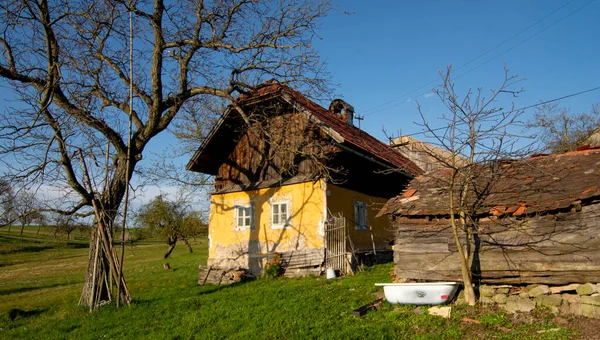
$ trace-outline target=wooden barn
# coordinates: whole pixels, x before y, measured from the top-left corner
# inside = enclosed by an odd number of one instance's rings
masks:
[[[500,162],[493,181],[483,184],[480,180],[492,178],[483,169],[475,186],[485,188],[486,194],[478,204],[475,217],[479,225],[479,232],[473,239],[474,260],[471,266],[475,282],[490,284],[527,284],[538,283],[559,285],[571,283],[600,282],[600,149],[587,147],[577,151],[554,155],[540,155],[521,160]],[[449,225],[448,192],[443,186],[448,170],[440,170],[414,178],[404,192],[388,201],[380,213],[390,215],[397,233],[394,247],[395,275],[402,280],[417,280],[430,281],[443,280],[462,281],[456,245]]]
[[[353,107],[341,100],[334,100],[327,110],[289,87],[272,81],[252,92],[241,96],[236,103],[246,114],[242,115],[235,106],[228,107],[218,122],[187,165],[188,170],[214,175],[215,188],[211,195],[209,226],[210,244],[208,266],[222,269],[233,268],[244,268],[256,275],[261,273],[266,261],[275,253],[280,253],[287,266],[286,275],[318,273],[326,266],[345,271],[348,263],[353,260],[349,254],[388,253],[390,260],[393,238],[388,217],[375,217],[383,204],[401,190],[415,176],[423,172],[415,164],[375,138],[353,125]]]

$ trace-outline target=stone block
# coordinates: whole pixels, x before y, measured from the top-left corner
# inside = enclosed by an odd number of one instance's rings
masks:
[[[536,297],[542,295],[546,295],[550,294],[550,288],[546,285],[538,285],[538,286],[529,290],[529,296],[532,297]]]
[[[516,301],[520,299],[521,298],[527,298],[527,299],[529,298],[528,293],[524,293],[527,294],[526,296],[510,295],[507,297],[507,302],[508,300],[515,301]]]
[[[466,304],[464,290],[461,290],[455,300],[454,304],[457,305],[461,305]]]
[[[562,297],[559,295],[541,295],[537,297],[536,296],[535,301],[537,306],[552,307],[558,307],[561,305],[562,301]]]
[[[517,312],[529,312],[535,309],[535,303],[529,299],[522,298],[518,298],[516,299],[508,299],[505,305],[507,311],[512,313]]]
[[[581,299],[582,298],[578,295],[572,294],[562,294],[561,296],[563,300],[564,301],[570,303],[579,303]]]
[[[580,303],[583,304],[591,305],[596,306],[600,306],[600,296],[581,296]]]
[[[597,288],[595,284],[588,283],[578,286],[576,290],[576,291],[578,295],[590,295],[597,292]]]
[[[481,297],[493,297],[496,293],[496,289],[490,286],[480,286],[479,289],[479,293]]]
[[[600,318],[600,306],[589,305],[587,304],[580,304],[580,309],[581,315],[592,318]]]
[[[529,298],[529,293],[525,291],[521,292],[518,295],[518,297],[525,298]]]
[[[480,303],[485,304],[493,304],[495,302],[492,297],[484,296],[480,296],[479,301]]]
[[[507,302],[508,298],[506,294],[496,294],[495,296],[494,294],[493,301],[496,302],[498,304],[504,304]]]
[[[433,307],[429,308],[428,313],[431,315],[442,316],[440,317],[446,318],[450,318],[451,314],[451,307],[445,306],[447,307]]]
[[[502,288],[497,288],[496,290],[496,294],[508,294],[510,289],[507,287],[500,287]]]
[[[557,294],[566,292],[571,291],[576,291],[576,289],[581,285],[579,284],[568,284],[570,285],[562,286],[550,287],[551,293],[553,294]]]

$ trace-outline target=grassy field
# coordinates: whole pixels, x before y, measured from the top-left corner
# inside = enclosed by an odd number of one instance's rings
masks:
[[[124,268],[134,302],[131,306],[117,310],[114,306],[105,306],[92,313],[77,305],[82,284],[88,252],[84,240],[58,240],[42,235],[35,236],[35,230],[28,230],[23,237],[18,237],[18,230],[8,234],[5,229],[0,229],[0,339],[61,339],[66,338],[87,339],[110,338],[187,339],[245,338],[250,339],[454,339],[486,337],[496,339],[569,339],[578,337],[578,333],[549,313],[511,316],[498,311],[479,308],[453,307],[451,319],[416,313],[412,306],[393,306],[385,302],[382,307],[361,317],[352,316],[353,310],[374,300],[380,289],[372,285],[377,282],[389,282],[390,265],[375,266],[355,275],[332,280],[314,277],[291,279],[261,279],[229,286],[197,285],[198,264],[206,264],[207,249],[205,241],[192,242],[194,253],[187,254],[183,246],[178,246],[168,261],[173,269],[164,271],[162,255],[166,246],[159,243],[141,243],[127,247]]]

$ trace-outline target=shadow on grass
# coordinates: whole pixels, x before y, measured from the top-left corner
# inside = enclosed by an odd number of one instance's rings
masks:
[[[41,286],[20,287],[11,289],[0,290],[0,296],[9,295],[13,294],[27,292],[42,289],[52,288],[62,286],[66,286],[74,284],[74,283],[67,282],[65,283],[59,283]]]
[[[15,247],[11,249],[0,250],[0,254],[2,255],[6,255],[19,253],[28,252],[39,252],[44,250],[56,248],[53,246],[49,246],[47,245],[43,246],[39,245],[41,246],[21,246]]]
[[[215,284],[206,284],[200,287],[205,287],[209,288],[209,289],[198,292],[197,295],[205,295],[213,293],[222,290],[224,290],[232,288],[243,285],[256,280],[257,279],[245,281],[240,282],[236,282],[229,284],[223,284],[219,285]]]
[[[47,309],[36,309],[27,311],[17,308],[13,308],[8,312],[8,316],[11,321],[13,321],[37,315],[47,311]]]
[[[39,252],[50,249],[63,248],[79,249],[84,248],[88,248],[89,244],[85,242],[69,241],[63,241],[47,239],[33,239],[24,237],[12,236],[6,236],[0,235],[0,246],[0,255],[5,255],[21,253],[32,253]]]

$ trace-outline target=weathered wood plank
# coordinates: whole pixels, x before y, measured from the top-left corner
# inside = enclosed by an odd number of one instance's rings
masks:
[[[480,245],[478,257],[482,280],[489,283],[540,283],[567,284],[573,282],[600,282],[600,203],[592,206],[584,206],[581,212],[568,212],[550,215],[535,216],[520,220],[501,220],[490,218],[481,222]],[[461,280],[457,249],[447,219],[419,219],[395,218],[395,224],[398,229],[394,249],[394,259],[396,263],[396,275],[401,278],[429,280]],[[448,242],[445,249],[440,242],[442,238]]]

